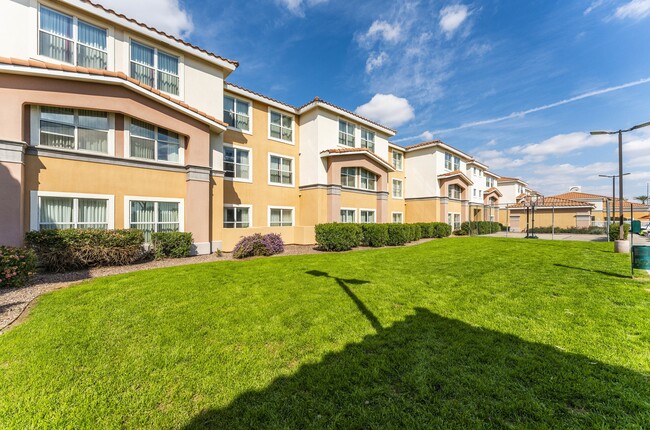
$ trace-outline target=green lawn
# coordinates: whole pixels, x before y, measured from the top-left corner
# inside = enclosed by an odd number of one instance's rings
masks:
[[[612,244],[484,238],[442,239],[418,246],[347,253],[259,259],[245,262],[221,262],[141,272],[96,280],[43,296],[26,322],[0,337],[0,428],[299,428],[647,428],[650,424],[650,282],[628,280],[629,257],[611,253]]]

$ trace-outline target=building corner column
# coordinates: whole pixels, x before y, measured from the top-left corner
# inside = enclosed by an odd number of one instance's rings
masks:
[[[211,250],[210,235],[211,191],[210,187],[211,175],[211,168],[202,166],[186,165],[186,194],[184,210],[185,231],[192,233],[193,243],[191,254],[195,255],[211,254]]]
[[[466,200],[462,200],[461,203],[461,223],[464,222],[469,221],[469,202]]]
[[[327,200],[328,212],[327,222],[340,222],[341,196],[341,185],[327,185]]]
[[[388,212],[388,199],[389,195],[388,191],[379,191],[377,194],[377,216],[376,223],[387,223],[393,221],[389,219],[390,214]]]
[[[20,246],[24,245],[25,221],[25,183],[25,152],[27,145],[23,142],[0,140],[0,203],[0,245],[9,246]]]
[[[440,198],[440,222],[447,223],[448,223],[448,201],[449,201],[448,197],[444,197]]]

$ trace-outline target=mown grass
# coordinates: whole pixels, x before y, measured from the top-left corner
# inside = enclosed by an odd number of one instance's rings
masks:
[[[629,272],[629,258],[611,253],[611,244],[485,238],[443,239],[412,247],[346,253],[261,259],[243,262],[223,262],[148,271],[91,281],[42,297],[26,322],[0,337],[0,428],[410,428],[645,428],[650,422],[650,284],[625,278]]]

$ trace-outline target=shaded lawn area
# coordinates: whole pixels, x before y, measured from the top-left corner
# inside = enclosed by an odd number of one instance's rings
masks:
[[[0,337],[0,428],[8,428],[382,428],[644,428],[650,421],[650,283],[625,279],[630,267],[628,256],[613,254],[608,243],[530,241],[492,238],[443,239],[412,247],[216,263],[154,270],[95,280],[44,296],[25,323]]]

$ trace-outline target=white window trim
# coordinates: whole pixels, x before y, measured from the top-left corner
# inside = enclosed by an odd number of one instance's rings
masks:
[[[182,99],[180,100],[185,100],[184,76],[184,55],[162,49],[159,49],[157,46],[153,45],[149,42],[136,38],[138,37],[129,36],[129,42],[126,48],[127,64],[128,71],[127,75],[133,78],[131,75],[131,42],[134,41],[141,45],[154,49],[154,67],[155,72],[154,83],[154,88],[159,91],[172,97]],[[157,88],[158,82],[158,51],[162,51],[166,54],[178,58],[178,68],[179,90],[179,94],[168,93]]]
[[[268,175],[268,185],[273,186],[278,186],[288,188],[293,188],[295,185],[295,178],[296,174],[295,169],[296,164],[295,162],[295,158],[290,156],[274,153],[269,152],[267,161],[268,163],[267,167]],[[291,161],[291,166],[292,180],[291,184],[275,183],[271,181],[271,157],[273,156],[292,160]]]
[[[249,226],[247,227],[243,227],[239,228],[237,227],[233,228],[233,230],[249,228],[253,228],[254,227],[253,218],[253,205],[249,204],[223,204],[223,209],[232,208],[248,208],[249,210]],[[222,229],[226,229],[225,225],[224,227],[225,221],[225,216],[224,218],[221,227]]]
[[[364,208],[360,208],[359,210],[359,214],[358,223],[362,223],[361,219],[362,217],[362,212],[371,212],[373,213],[374,223],[376,224],[377,222],[376,209]]]
[[[130,228],[131,221],[130,220],[131,211],[130,205],[131,201],[163,202],[164,203],[179,203],[179,232],[184,232],[184,198],[172,198],[152,197],[134,196],[130,196],[124,195],[124,228]]]
[[[295,227],[295,207],[291,206],[268,206],[267,209],[267,226],[270,227],[276,228],[281,227]],[[271,226],[271,209],[291,210],[292,215],[291,226]]]
[[[402,212],[391,212],[391,222],[395,224],[393,216],[396,214],[400,214],[402,218],[402,222],[401,220],[400,224],[404,224],[404,213]]]
[[[392,162],[394,168],[398,171],[403,171],[404,169],[404,165],[405,159],[404,154],[398,151],[393,150],[393,154],[400,154],[401,156],[401,168],[397,168],[397,167],[393,161],[393,164]],[[394,157],[393,160],[394,161]]]
[[[114,219],[115,195],[97,194],[74,193],[66,192],[56,192],[33,190],[30,193],[30,231],[38,231],[40,226],[40,212],[39,197],[57,197],[66,198],[89,199],[96,199],[107,200],[107,219],[108,229],[111,230],[115,228]]]
[[[269,106],[268,111],[268,139],[274,141],[286,144],[295,145],[295,129],[296,131],[295,122],[295,116],[278,109],[275,109]],[[276,138],[271,136],[271,111],[285,116],[291,117],[292,120],[291,125],[291,131],[292,139],[289,141],[281,139]]]
[[[186,140],[184,135],[164,127],[160,127],[157,125],[148,121],[139,120],[155,126],[155,134],[157,135],[159,128],[163,128],[179,135],[179,141],[180,145],[179,152],[179,161],[177,162],[153,159],[153,160],[144,158],[132,157],[130,154],[130,134],[131,118],[127,116],[124,116],[124,158],[136,160],[146,163],[174,165],[185,165],[185,144]],[[158,145],[156,144],[154,148],[154,152],[156,159],[158,152]]]
[[[373,147],[372,152],[376,152],[377,145],[376,140],[377,136],[376,132],[364,127],[358,127],[359,129],[359,148],[364,148],[362,145],[362,140],[363,130],[367,133],[372,133],[373,137],[373,142],[372,140]]]
[[[377,185],[380,179],[380,176],[373,172],[369,170],[362,167],[347,167],[355,169],[355,186],[351,187],[346,185],[343,185],[340,176],[339,179],[342,189],[349,189],[360,190],[364,191],[377,192],[378,187]],[[361,185],[361,169],[375,176],[375,189],[363,188]],[[341,172],[339,176],[343,175],[342,174],[342,169]]]
[[[391,184],[391,194],[393,199],[397,199],[402,200],[404,199],[404,180],[400,179],[393,178]],[[395,196],[395,182],[399,182],[400,184],[401,196]]]
[[[44,62],[48,62],[56,64],[76,65],[77,57],[76,47],[78,43],[78,17],[69,13],[61,11],[54,6],[38,3],[37,8],[37,12],[36,33],[33,42],[34,49],[31,51],[35,53],[34,58]],[[63,15],[69,16],[73,18],[73,41],[75,44],[74,63],[69,63],[39,54],[39,49],[40,37],[39,37],[41,17],[41,7],[45,7]],[[106,30],[107,34],[107,71],[114,71],[115,57],[115,43],[114,30],[112,26],[107,26],[106,23],[97,20],[93,17],[85,17],[80,20],[96,27]],[[46,33],[51,34],[47,30]],[[57,35],[57,37],[62,37]]]
[[[243,178],[229,177],[224,176],[224,180],[235,182],[253,183],[253,150],[251,147],[247,147],[230,143],[225,143],[224,141],[223,146],[228,147],[236,149],[241,149],[249,151],[249,178],[247,179]],[[225,165],[225,161],[223,164]],[[224,171],[225,173],[225,166]]]
[[[340,211],[353,211],[354,213],[354,221],[351,223],[359,223],[359,221],[358,212],[356,208],[341,207],[339,210],[339,222],[342,223],[344,222],[340,221]]]
[[[459,229],[462,224],[462,218],[460,213],[458,212],[448,212],[448,219],[451,214],[452,218],[452,223],[446,222],[452,227],[452,231],[454,228],[453,220],[456,214],[457,215],[459,216]],[[446,220],[448,221],[450,220]]]
[[[99,154],[106,156],[115,156],[115,114],[111,112],[95,109],[91,109],[57,106],[52,107],[60,107],[68,109],[72,109],[76,111],[81,110],[87,110],[107,113],[108,117],[108,124],[109,128],[108,133],[107,153],[92,151],[81,149],[74,149],[60,148],[43,145],[42,146],[46,148],[58,151],[73,153]],[[40,122],[41,106],[50,107],[49,105],[32,105],[30,109],[30,144],[34,147],[41,146],[40,139]],[[79,144],[78,143],[75,135],[75,145]]]
[[[249,130],[245,130],[241,129],[228,125],[227,129],[249,135],[253,135],[253,126],[254,128],[253,119],[253,101],[233,94],[232,93],[224,92],[223,97],[229,97],[243,102],[248,103],[249,128]],[[225,103],[222,103],[222,115],[225,108]]]
[[[336,126],[337,133],[336,136],[336,142],[338,147],[343,148],[360,148],[360,128],[357,124],[352,122],[344,117],[337,117]],[[346,123],[355,127],[354,133],[352,135],[354,138],[354,145],[352,146],[344,145],[339,142],[339,137],[340,129],[339,127],[340,121],[346,122]],[[348,134],[350,133],[345,133]]]

